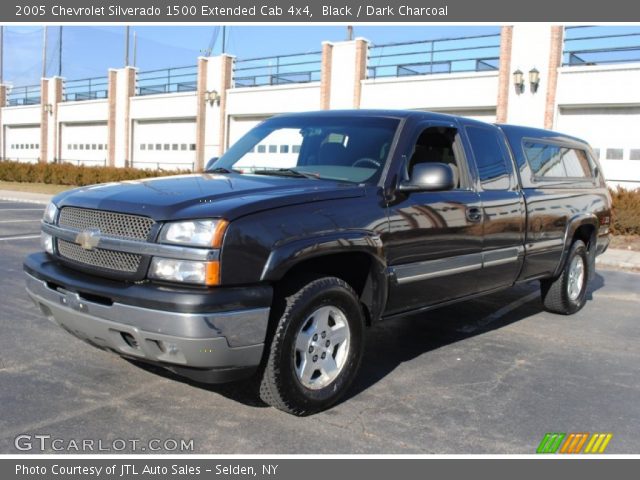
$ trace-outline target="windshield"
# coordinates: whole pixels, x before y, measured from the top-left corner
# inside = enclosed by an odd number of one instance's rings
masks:
[[[395,118],[380,117],[338,116],[296,116],[277,117],[266,121],[251,130],[238,141],[218,160],[208,170],[226,171],[238,173],[260,175],[289,176],[313,179],[326,179],[359,183],[372,183],[378,180],[388,156],[399,121]]]

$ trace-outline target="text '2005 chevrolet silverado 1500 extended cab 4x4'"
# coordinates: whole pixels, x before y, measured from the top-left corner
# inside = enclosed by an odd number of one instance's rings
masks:
[[[321,111],[273,117],[254,128],[200,174],[90,186],[58,194],[46,210],[42,224],[43,252],[29,255],[24,263],[28,293],[47,317],[89,344],[132,358],[150,362],[201,382],[222,382],[256,374],[260,382],[260,397],[269,404],[298,416],[313,413],[334,404],[352,383],[361,361],[365,327],[378,321],[447,304],[539,279],[543,306],[553,312],[570,315],[583,307],[596,256],[608,248],[611,201],[599,166],[586,142],[554,132],[507,125],[493,125],[458,117],[421,111]]]

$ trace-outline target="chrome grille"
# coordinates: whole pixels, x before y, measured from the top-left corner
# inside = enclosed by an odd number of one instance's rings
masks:
[[[61,226],[71,228],[80,231],[91,228],[98,228],[102,234],[134,240],[143,241],[148,240],[151,229],[155,222],[150,218],[142,216],[98,210],[70,207],[63,207],[60,212],[58,223]]]
[[[135,273],[138,269],[143,256],[139,255],[102,249],[86,250],[76,244],[58,238],[57,245],[59,254],[65,258],[80,263],[95,267],[111,270],[118,272]]]

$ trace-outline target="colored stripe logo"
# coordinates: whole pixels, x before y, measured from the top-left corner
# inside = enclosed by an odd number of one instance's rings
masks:
[[[589,454],[600,454],[604,453],[613,436],[613,433],[597,433],[591,434],[587,432],[573,433],[568,433],[551,432],[545,434],[536,451],[539,454],[552,454],[556,453],[567,454],[576,454],[580,453]]]

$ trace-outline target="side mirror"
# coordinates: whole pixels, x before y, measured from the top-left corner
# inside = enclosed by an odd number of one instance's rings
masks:
[[[207,162],[205,166],[204,171],[208,171],[212,166],[219,158],[220,157],[211,157]]]
[[[410,179],[402,182],[399,186],[399,190],[405,192],[438,191],[454,189],[454,172],[449,164],[430,162],[428,163],[419,163],[414,165]]]

